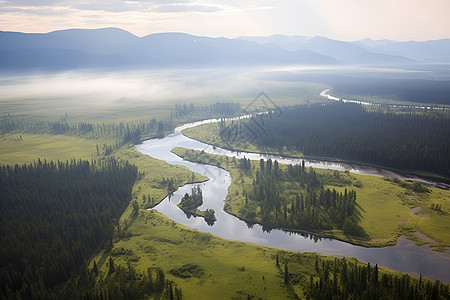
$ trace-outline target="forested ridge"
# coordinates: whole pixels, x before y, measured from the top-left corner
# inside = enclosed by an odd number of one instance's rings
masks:
[[[255,120],[250,119],[241,121],[236,125],[243,128],[238,130],[244,139],[251,140],[262,148],[267,147],[280,150],[284,147],[300,151],[306,155],[337,158],[353,161],[372,163],[394,168],[428,171],[444,175],[450,177],[450,116],[443,114],[412,114],[389,113],[377,111],[367,111],[359,104],[337,103],[297,106],[286,108],[281,116],[277,117],[267,115],[256,117],[263,129],[258,131],[254,127]],[[221,122],[221,133],[227,133],[225,122]],[[221,138],[226,142],[228,137],[224,134]],[[253,127],[253,131],[247,129]]]
[[[74,160],[63,162],[38,161],[29,165],[0,166],[0,219],[2,225],[0,229],[0,266],[1,298],[48,299],[57,297],[56,287],[75,275],[101,243],[112,239],[114,220],[119,218],[130,201],[132,187],[137,177],[137,168],[127,162],[120,162],[112,157],[101,161],[88,161]]]

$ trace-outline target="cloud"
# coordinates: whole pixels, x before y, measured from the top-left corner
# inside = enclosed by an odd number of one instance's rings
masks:
[[[187,4],[183,4],[178,3],[174,4],[166,4],[157,6],[156,8],[151,11],[158,12],[171,12],[169,13],[178,12],[216,12],[221,10],[223,9],[217,6],[203,5]]]
[[[38,1],[32,0],[0,0],[0,12],[6,13],[10,12],[14,12],[43,15],[46,14],[51,14],[52,11],[57,11],[63,9],[74,9],[82,11],[101,11],[118,13],[123,12],[145,12],[151,11],[161,13],[196,12],[216,12],[223,9],[218,5],[202,3],[191,0],[176,0],[172,1],[158,0],[90,0],[78,1],[56,0],[42,0]]]
[[[148,10],[150,6],[149,3],[145,3],[141,1],[139,2],[134,1],[112,0],[97,0],[95,1],[82,1],[76,2],[71,4],[71,8],[82,10],[98,11],[115,12],[138,11]]]
[[[147,10],[161,6],[181,6],[194,2],[191,0],[177,0],[173,1],[155,0],[85,0],[79,1],[57,0],[0,0],[0,11],[4,11],[5,8],[17,8],[15,9],[34,7],[44,7],[48,8],[63,7],[84,10],[93,10],[114,12],[137,11]],[[194,7],[197,5],[189,5]]]
[[[61,5],[65,3],[67,3],[67,1],[61,0],[42,0],[38,1],[30,0],[2,0],[4,1],[0,1],[1,6],[13,6],[17,7],[28,6],[44,6]]]
[[[61,7],[57,9],[52,9],[48,7],[38,7],[28,6],[24,6],[22,7],[7,7],[0,9],[0,13],[5,14],[5,13],[12,14],[36,15],[43,16],[57,16],[66,15],[74,12],[68,8]]]

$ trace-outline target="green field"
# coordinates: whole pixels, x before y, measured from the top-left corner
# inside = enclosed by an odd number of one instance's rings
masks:
[[[398,183],[378,177],[340,172],[340,176],[349,180],[350,184],[342,186],[327,185],[341,192],[346,188],[355,190],[357,194],[357,202],[361,208],[362,219],[360,224],[370,238],[358,239],[344,235],[340,230],[318,232],[313,229],[309,230],[321,236],[329,236],[353,243],[368,246],[385,246],[395,244],[399,236],[403,234],[414,235],[416,241],[423,243],[430,243],[437,249],[444,247],[450,247],[450,237],[449,232],[450,217],[448,213],[450,201],[450,192],[431,187],[429,192],[421,193],[411,191],[410,184],[403,182]],[[223,156],[212,155],[182,148],[173,148],[174,153],[189,160],[211,164],[219,166],[230,172],[232,179],[232,183],[228,191],[225,206],[226,211],[241,218],[246,219],[240,212],[245,203],[245,198],[243,190],[251,190],[255,172],[259,167],[259,162],[252,162],[252,170],[250,174],[239,169],[232,163],[230,159]],[[314,169],[318,174],[332,176],[334,171],[321,169]],[[442,204],[442,212],[431,210],[431,204]],[[414,232],[420,232],[435,241],[425,240],[424,236],[415,236]],[[414,214],[410,209],[421,206],[422,208],[418,214]],[[286,189],[282,196],[286,197],[295,190]],[[255,220],[250,221],[262,222],[257,216]],[[287,167],[280,165],[280,169]]]
[[[260,298],[286,298],[288,294],[282,284],[282,280],[275,267],[274,256],[277,250],[224,240],[211,235],[187,228],[174,222],[156,211],[141,211],[130,227],[131,237],[119,240],[114,245],[114,249],[122,249],[130,250],[127,255],[112,256],[117,263],[126,264],[128,260],[134,261],[138,270],[145,270],[149,267],[158,266],[167,272],[172,269],[181,267],[186,264],[198,264],[204,271],[204,275],[183,279],[169,274],[169,279],[175,281],[181,288],[186,299],[223,299],[251,295]],[[109,253],[101,253],[96,260],[101,262],[107,260],[101,256]],[[107,271],[107,266],[103,263],[101,270]],[[264,275],[265,281],[261,280]]]

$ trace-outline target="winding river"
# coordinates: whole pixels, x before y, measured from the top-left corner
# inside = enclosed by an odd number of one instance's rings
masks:
[[[265,155],[254,153],[236,152],[214,147],[185,136],[180,132],[184,129],[207,123],[218,122],[218,118],[187,124],[177,127],[173,133],[161,139],[148,139],[135,147],[142,153],[167,162],[170,164],[186,166],[192,171],[199,173],[209,178],[206,182],[198,184],[189,184],[181,187],[171,195],[165,198],[155,209],[181,224],[228,239],[281,249],[296,251],[310,251],[328,255],[355,257],[363,261],[417,276],[421,273],[425,277],[450,283],[450,251],[442,252],[433,251],[427,246],[417,246],[411,241],[402,236],[395,246],[379,248],[367,248],[328,238],[320,238],[307,234],[294,233],[276,229],[268,231],[258,224],[251,225],[225,212],[223,206],[231,180],[230,174],[223,169],[214,166],[188,162],[170,152],[176,146],[197,150],[203,150],[208,153],[240,158],[244,156],[253,160],[266,159],[277,159],[280,163],[291,164],[301,164],[301,159],[289,158],[273,155]],[[217,221],[211,226],[207,224],[203,218],[189,217],[176,206],[186,192],[190,192],[192,187],[201,185],[204,201],[201,210],[211,208],[215,210]],[[408,176],[390,171],[361,165],[313,160],[305,160],[305,165],[309,167],[330,169],[377,176],[387,176],[421,181],[431,183],[426,180],[412,176]]]

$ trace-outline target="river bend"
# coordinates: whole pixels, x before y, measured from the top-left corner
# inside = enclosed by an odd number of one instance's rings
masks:
[[[206,182],[200,184],[202,189],[204,202],[200,210],[211,208],[215,210],[217,221],[211,226],[207,224],[203,218],[189,217],[177,206],[183,195],[199,184],[189,184],[181,187],[154,208],[174,220],[188,227],[211,233],[224,238],[234,240],[281,249],[296,251],[311,251],[326,255],[333,255],[355,257],[363,261],[417,276],[421,273],[425,277],[450,283],[450,252],[434,252],[427,246],[417,246],[411,241],[402,236],[395,246],[379,248],[367,248],[328,238],[320,238],[307,234],[299,234],[276,229],[266,232],[260,224],[251,225],[225,212],[223,206],[231,180],[230,174],[222,168],[185,161],[176,155],[170,152],[174,147],[183,147],[196,150],[203,150],[208,153],[240,158],[244,156],[253,160],[266,159],[277,159],[280,163],[289,164],[300,164],[303,159],[288,158],[275,155],[265,155],[254,153],[236,152],[214,147],[185,136],[180,132],[184,129],[207,123],[218,122],[218,118],[187,124],[177,127],[173,133],[161,139],[149,139],[136,146],[137,150],[154,158],[166,161],[170,164],[186,166],[192,171],[199,173],[209,178]],[[331,162],[315,160],[305,160],[305,165],[309,167],[330,169],[368,175],[397,177],[403,179],[407,178],[422,181],[428,181],[417,177],[405,175],[382,169],[354,164]]]

